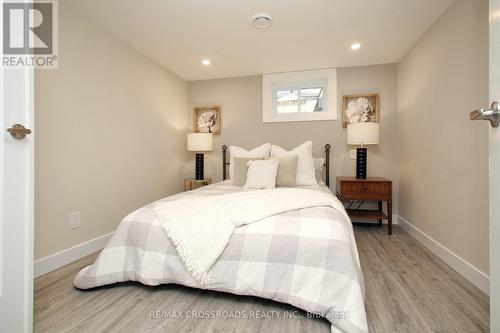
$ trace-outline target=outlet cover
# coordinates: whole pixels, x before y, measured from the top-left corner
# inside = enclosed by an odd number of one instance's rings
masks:
[[[75,229],[80,228],[81,224],[81,213],[79,212],[73,212],[70,214],[70,218],[69,225],[70,229]]]
[[[351,160],[355,160],[356,158],[356,149],[351,149],[350,152],[350,158]]]

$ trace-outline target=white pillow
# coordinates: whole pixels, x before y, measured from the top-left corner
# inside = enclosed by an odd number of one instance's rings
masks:
[[[282,148],[278,146],[272,145],[271,150],[271,157],[283,157],[287,156],[298,155],[297,165],[297,169],[296,186],[313,186],[318,184],[315,177],[314,162],[312,154],[312,141],[308,141],[290,151],[287,151]]]
[[[243,188],[256,189],[271,189],[276,187],[277,169],[278,171],[279,161],[276,159],[270,159],[268,160],[253,160],[248,162],[248,169],[246,182]]]
[[[323,177],[323,171],[325,160],[324,158],[316,158],[315,160],[314,158],[314,163],[315,175],[317,183],[321,185],[324,184]]]
[[[248,151],[240,147],[234,146],[229,146],[230,161],[229,174],[229,178],[232,179],[234,164],[234,157],[247,158],[264,158],[269,157],[271,148],[271,143],[267,143]]]

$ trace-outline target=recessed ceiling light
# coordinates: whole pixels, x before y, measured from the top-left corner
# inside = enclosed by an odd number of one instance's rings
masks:
[[[203,59],[202,62],[203,65],[207,66],[211,64],[211,61],[207,59]]]
[[[260,13],[255,15],[252,17],[252,24],[255,28],[260,29],[264,29],[270,27],[272,24],[272,16],[268,14],[264,13]]]
[[[353,50],[357,50],[362,46],[358,43],[354,43],[351,45],[351,49]]]

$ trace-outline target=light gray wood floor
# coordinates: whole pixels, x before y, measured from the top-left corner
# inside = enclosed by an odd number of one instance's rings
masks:
[[[35,332],[262,332],[330,332],[330,324],[324,319],[307,318],[307,314],[291,306],[262,299],[187,288],[175,285],[148,287],[135,283],[125,283],[88,291],[78,291],[72,285],[72,281],[78,270],[92,262],[96,255],[94,254],[39,278],[35,282]],[[367,291],[366,304],[370,332],[489,332],[489,298],[422,246],[396,225],[393,236],[387,236],[385,228],[371,227],[356,227],[355,232]],[[264,319],[203,319],[167,318],[161,312],[186,314],[192,311],[244,311],[254,311],[270,318]],[[295,318],[279,318],[272,311],[289,311]],[[151,311],[160,311],[160,318],[150,318]]]

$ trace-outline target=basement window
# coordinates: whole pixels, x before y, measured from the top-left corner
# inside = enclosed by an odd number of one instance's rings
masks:
[[[324,109],[324,94],[325,86],[316,86],[314,87],[299,87],[285,90],[279,89],[273,91],[274,102],[273,108],[275,108],[277,113],[312,112],[322,112]]]
[[[337,90],[336,69],[307,71],[273,74],[267,74],[263,76],[263,122],[271,122],[305,121],[326,120],[333,120],[337,119],[336,88]]]

